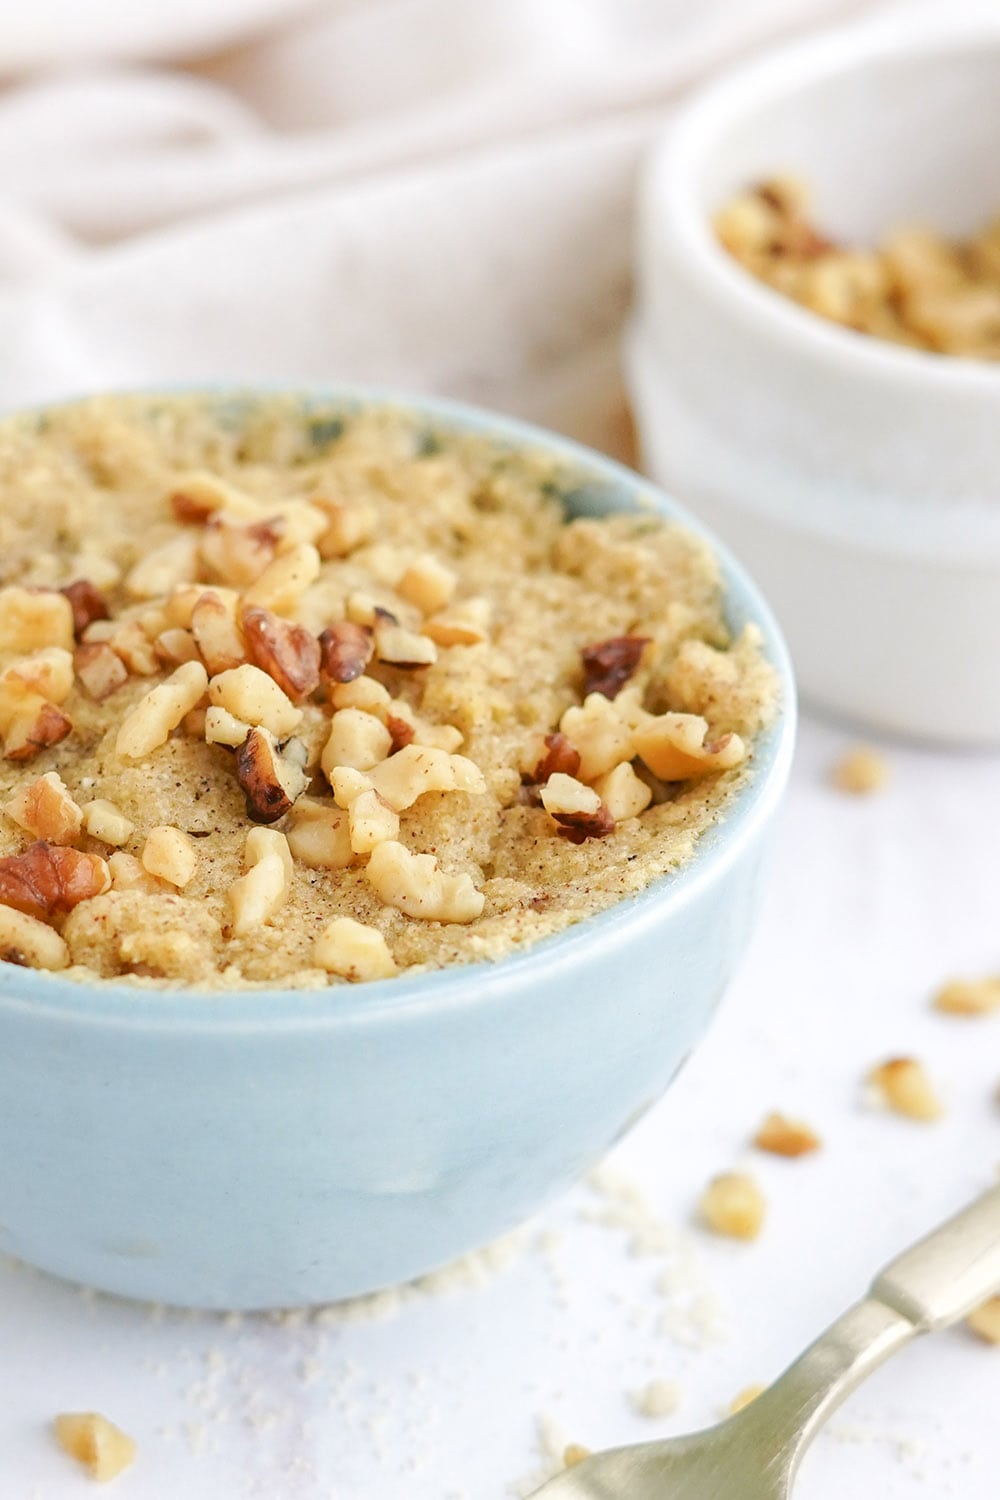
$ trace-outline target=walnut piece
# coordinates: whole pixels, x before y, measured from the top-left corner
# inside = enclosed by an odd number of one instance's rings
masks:
[[[400,826],[399,816],[377,792],[367,788],[351,800],[348,806],[349,834],[352,851],[359,854],[371,852],[378,844],[398,838]]]
[[[166,681],[152,689],[136,704],[123,720],[115,742],[116,753],[123,758],[135,760],[143,759],[155,749],[165,744],[169,736],[189,711],[196,707],[209,684],[206,671],[201,662],[187,662],[178,667]]]
[[[71,733],[73,726],[69,717],[58,707],[38,695],[29,695],[18,709],[6,720],[3,731],[3,752],[6,759],[17,761],[29,760],[42,750],[60,742]]]
[[[1000,977],[985,977],[980,979],[964,980],[952,980],[940,988],[934,996],[934,1005],[937,1010],[948,1014],[969,1017],[981,1016],[1000,1010]]]
[[[719,1174],[710,1182],[700,1201],[701,1216],[708,1227],[718,1234],[744,1240],[753,1240],[760,1234],[767,1206],[760,1189],[748,1174],[737,1172]]]
[[[302,720],[302,711],[295,706],[273,678],[256,666],[247,664],[223,672],[209,680],[208,692],[211,705],[223,707],[236,718],[256,726],[265,728],[278,739],[284,739],[294,731]]]
[[[229,590],[207,590],[200,593],[193,605],[190,615],[190,628],[196,645],[208,672],[213,677],[242,665],[247,660],[247,653],[236,615],[238,595]]]
[[[135,1458],[136,1446],[134,1440],[103,1416],[95,1412],[61,1413],[54,1420],[55,1437],[60,1447],[86,1469],[95,1480],[104,1481],[113,1479],[131,1465]]]
[[[74,657],[74,669],[84,691],[94,701],[103,701],[126,683],[129,675],[127,667],[108,643],[84,643],[77,647]]]
[[[396,584],[396,590],[400,597],[413,604],[425,615],[430,615],[444,608],[451,600],[457,584],[457,577],[453,571],[430,554],[424,554],[412,560]]]
[[[553,774],[560,773],[575,778],[580,768],[580,755],[562,732],[557,731],[544,736],[541,747],[536,747],[528,754],[529,768],[522,772],[522,781],[529,784],[545,783]]]
[[[641,636],[621,636],[583,647],[581,653],[584,675],[584,696],[597,692],[612,701],[632,676],[639,664],[646,646],[650,644],[650,638]]]
[[[51,703],[60,704],[70,695],[74,680],[74,661],[70,652],[60,647],[48,647],[12,661],[0,674],[0,714],[16,710],[23,698],[30,694],[37,694]]]
[[[725,734],[715,741],[708,741],[708,723],[702,716],[679,713],[667,713],[647,720],[633,731],[635,750],[653,774],[663,781],[678,781],[731,769],[743,762],[746,752],[742,739],[734,733]]]
[[[244,608],[241,622],[248,660],[268,674],[294,702],[309,696],[320,684],[320,644],[314,635],[303,626],[285,620],[262,606]]]
[[[463,791],[474,795],[486,793],[486,782],[478,766],[468,758],[417,744],[410,744],[382,761],[367,773],[370,784],[396,812],[410,808],[422,795],[431,792]]]
[[[71,910],[81,902],[101,894],[111,886],[108,866],[100,856],[37,841],[19,855],[0,858],[0,903],[40,919],[46,919]]]
[[[225,584],[238,589],[247,588],[263,575],[275,558],[283,527],[279,518],[272,517],[242,525],[229,513],[217,513],[208,518],[200,537],[200,556],[207,568]]]
[[[591,1456],[592,1450],[585,1446],[577,1443],[570,1443],[565,1446],[562,1456],[563,1467],[567,1469],[575,1467]]]
[[[415,632],[397,623],[393,617],[385,618],[385,612],[377,612],[374,628],[374,640],[375,652],[379,659],[387,664],[406,669],[418,668],[433,664],[437,659],[437,648],[428,635]]]
[[[355,982],[372,981],[393,976],[399,971],[383,935],[377,929],[347,917],[332,920],[316,940],[313,949],[313,961],[323,969]]]
[[[832,783],[839,789],[854,795],[867,795],[884,788],[890,777],[890,767],[885,758],[875,749],[859,745],[844,755],[833,768],[831,775]]]
[[[753,1138],[753,1144],[761,1150],[784,1157],[795,1158],[818,1150],[822,1141],[808,1125],[800,1121],[790,1119],[775,1111],[767,1115]]]
[[[374,639],[370,628],[348,620],[341,620],[323,630],[319,636],[320,658],[320,677],[326,685],[350,683],[362,676],[374,653]]]
[[[320,555],[315,546],[308,543],[300,543],[274,558],[244,593],[244,603],[249,606],[261,606],[279,613],[286,613],[296,607],[308,587],[318,578],[321,567]]]
[[[869,1075],[868,1081],[876,1090],[886,1104],[895,1112],[916,1121],[928,1123],[937,1120],[943,1113],[943,1108],[924,1066],[914,1058],[901,1057],[890,1059],[876,1067]]]
[[[46,923],[33,916],[7,905],[0,905],[0,961],[27,967],[49,970],[60,970],[69,964],[69,947],[60,935]]]
[[[565,711],[560,722],[560,729],[580,756],[580,763],[577,774],[581,781],[589,782],[612,770],[620,763],[630,761],[634,755],[633,730],[607,698],[599,693],[591,693],[580,707],[572,706]]]
[[[0,588],[0,654],[26,654],[45,647],[57,646],[72,652],[74,641],[74,622],[72,606],[64,594],[55,590],[36,590],[13,585]]]
[[[104,596],[90,580],[82,577],[62,587],[60,591],[69,601],[72,613],[73,630],[76,641],[80,641],[86,628],[95,621],[109,619],[110,609]]]
[[[245,936],[261,924],[273,920],[285,902],[292,881],[292,860],[287,840],[281,832],[267,828],[254,828],[247,836],[244,851],[245,873],[231,884],[228,895],[234,937]]]
[[[364,871],[367,882],[383,902],[416,919],[466,924],[481,916],[485,903],[485,896],[476,889],[469,874],[449,875],[441,871],[434,856],[427,854],[413,854],[401,843],[391,840],[377,844]]]
[[[326,519],[326,528],[316,540],[316,545],[322,557],[327,559],[345,556],[361,544],[371,532],[372,517],[366,508],[359,505],[349,506],[323,496],[313,496],[310,503],[322,511]]]
[[[557,824],[560,835],[578,845],[588,838],[608,836],[615,828],[614,820],[596,791],[573,777],[557,772],[552,775],[540,792],[542,805]]]
[[[89,836],[112,847],[120,847],[126,843],[134,831],[134,825],[115,804],[106,799],[95,799],[82,805],[83,828]]]
[[[440,646],[468,645],[480,644],[488,639],[492,610],[488,600],[481,598],[472,598],[454,604],[446,610],[436,613],[425,621],[424,633]]]
[[[130,596],[137,599],[152,599],[168,593],[175,587],[195,577],[198,565],[198,542],[195,536],[182,533],[145,554],[133,567],[125,577],[124,586]]]
[[[622,762],[612,770],[595,779],[593,788],[615,823],[640,815],[649,805],[652,799],[652,790],[637,776],[630,762]]]
[[[1000,1344],[1000,1294],[992,1297],[973,1311],[966,1320],[968,1328],[983,1341],[995,1345]]]
[[[184,888],[193,877],[197,867],[198,857],[191,839],[180,829],[172,825],[159,825],[151,829],[146,837],[141,856],[141,863],[148,873],[178,888]]]
[[[192,634],[189,630],[179,627],[171,627],[159,633],[152,642],[154,651],[159,661],[169,668],[194,660],[200,660],[199,650]]]
[[[308,786],[309,778],[304,769],[304,755],[299,760],[294,751],[290,755],[285,746],[285,753],[274,735],[267,729],[254,726],[236,750],[235,764],[237,780],[245,795],[248,817],[259,823],[271,823],[284,815]]]
[[[369,771],[388,757],[392,748],[392,736],[385,724],[372,714],[356,708],[337,709],[331,717],[329,735],[321,755],[321,768],[328,778],[337,767],[348,767],[361,771]]]
[[[287,836],[290,849],[294,857],[309,868],[342,869],[350,865],[354,859],[348,813],[333,805],[304,796],[297,800],[290,813],[291,823]]]
[[[52,771],[18,788],[13,797],[3,804],[3,811],[20,827],[37,839],[60,845],[70,844],[79,836],[83,825],[83,812],[71,795],[57,772]]]
[[[210,744],[220,744],[233,748],[243,744],[251,730],[251,725],[231,714],[228,710],[218,706],[211,706],[206,710],[203,731],[206,742]]]

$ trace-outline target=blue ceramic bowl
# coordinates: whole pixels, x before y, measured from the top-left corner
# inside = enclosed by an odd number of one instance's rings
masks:
[[[787,778],[794,738],[794,688],[785,647],[767,606],[738,565],[709,537],[723,564],[730,624],[757,621],[782,684],[783,712],[757,745],[750,779],[680,872],[555,937],[500,962],[326,991],[273,991],[211,996],[177,990],[151,993],[96,982],[88,986],[0,963],[0,1250],[72,1280],[133,1297],[210,1308],[263,1308],[334,1300],[374,1290],[427,1271],[511,1228],[570,1185],[661,1095],[701,1036],[746,946],[757,904],[766,837]],[[632,472],[575,444],[506,418],[439,401],[346,390],[303,394],[303,401],[351,405],[385,399],[423,414],[439,430],[474,431],[514,447],[544,447],[579,475],[571,506],[593,514],[651,506],[698,532],[698,523]],[[254,397],[213,394],[205,398],[231,405]]]

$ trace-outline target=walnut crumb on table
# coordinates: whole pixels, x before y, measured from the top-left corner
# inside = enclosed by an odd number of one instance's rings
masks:
[[[136,1445],[133,1439],[102,1415],[96,1412],[60,1413],[54,1420],[53,1426],[56,1439],[60,1447],[87,1470],[93,1478],[99,1481],[107,1481],[116,1477],[133,1463],[136,1452]]]
[[[766,1211],[766,1202],[760,1188],[747,1173],[731,1172],[718,1175],[709,1183],[700,1201],[701,1216],[705,1224],[717,1234],[748,1241],[756,1239],[762,1228]]]
[[[966,1321],[970,1330],[984,1342],[995,1345],[1000,1344],[1000,1294],[989,1299],[970,1314]]]
[[[846,753],[833,767],[831,777],[833,785],[840,790],[853,795],[867,795],[882,789],[890,780],[890,767],[884,756],[875,749],[865,746],[857,746]]]
[[[765,1118],[753,1139],[753,1143],[757,1148],[772,1154],[793,1158],[819,1150],[822,1143],[811,1127],[803,1122],[790,1119],[777,1112],[772,1112]]]
[[[944,1111],[930,1078],[922,1064],[914,1058],[900,1057],[887,1060],[871,1071],[867,1079],[884,1103],[894,1112],[916,1121],[931,1122],[940,1118]]]
[[[576,1466],[591,1456],[591,1450],[582,1444],[572,1443],[566,1446],[563,1453],[563,1466],[568,1469]]]
[[[753,1402],[765,1391],[766,1387],[760,1384],[751,1384],[741,1390],[731,1401],[728,1408],[728,1415],[735,1415]]]
[[[1000,977],[985,977],[976,980],[960,979],[949,981],[936,992],[933,1002],[934,1008],[947,1014],[971,1017],[984,1015],[1000,1010]]]

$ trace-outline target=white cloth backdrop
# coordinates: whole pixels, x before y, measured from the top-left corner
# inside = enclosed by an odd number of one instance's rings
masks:
[[[640,149],[679,95],[717,66],[777,37],[872,11],[878,0],[577,0],[97,0],[34,0],[0,11],[0,406],[112,386],[207,379],[355,379],[459,395],[535,418],[612,448],[623,436],[616,339],[628,298],[631,196]]]

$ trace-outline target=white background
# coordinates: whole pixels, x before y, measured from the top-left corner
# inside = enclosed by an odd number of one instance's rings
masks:
[[[92,1298],[22,1268],[0,1268],[0,1494],[4,1500],[77,1500],[90,1484],[54,1446],[48,1423],[58,1409],[100,1408],[138,1439],[139,1460],[111,1492],[139,1500],[485,1500],[520,1493],[546,1470],[537,1431],[597,1447],[708,1424],[744,1385],[768,1380],[858,1293],[881,1262],[994,1179],[1000,1157],[1000,1019],[966,1020],[934,1014],[928,997],[941,979],[999,968],[997,830],[1000,826],[1000,762],[994,757],[887,747],[895,775],[888,791],[852,800],[828,786],[828,766],[848,742],[836,728],[806,722],[755,946],[712,1032],[672,1091],[613,1156],[615,1179],[632,1179],[649,1201],[647,1233],[636,1236],[613,1222],[642,1216],[586,1185],[533,1223],[499,1263],[447,1291],[417,1291],[348,1320],[225,1321]],[[903,1351],[838,1413],[801,1471],[800,1500],[995,1499],[1000,1468],[1000,1354],[959,1329]],[[763,1236],[751,1246],[714,1240],[692,1223],[692,1206],[710,1174],[749,1162],[770,1205]],[[922,1126],[872,1110],[861,1082],[870,1065],[896,1053],[923,1057],[948,1104],[943,1121]],[[822,1153],[789,1163],[748,1150],[747,1141],[764,1112],[776,1107],[808,1118],[824,1138]],[[677,1381],[683,1397],[675,1415],[654,1422],[634,1414],[628,1396],[653,1377]]]

